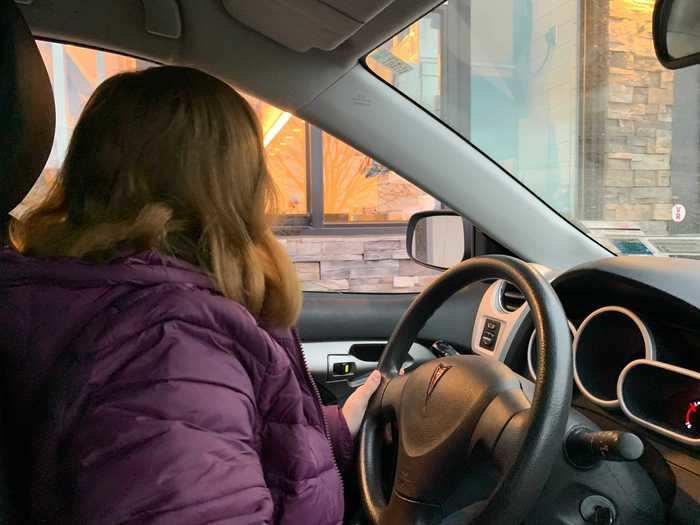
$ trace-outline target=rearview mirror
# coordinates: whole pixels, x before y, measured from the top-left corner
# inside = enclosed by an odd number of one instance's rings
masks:
[[[653,36],[656,53],[659,60],[664,66],[670,69],[676,69],[700,63],[700,0],[657,0],[654,11],[653,22]]]
[[[414,214],[411,218],[408,225],[406,246],[411,259],[424,266],[435,269],[446,269],[464,260],[465,256],[465,233],[464,222],[461,216],[453,211],[438,210]]]

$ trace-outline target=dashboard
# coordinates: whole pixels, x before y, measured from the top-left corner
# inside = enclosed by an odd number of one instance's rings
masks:
[[[594,262],[562,273],[541,269],[557,292],[569,320],[575,384],[573,406],[604,429],[630,430],[642,438],[650,452],[664,458],[674,482],[672,499],[688,513],[696,515],[700,501],[700,261],[638,257],[616,257]],[[525,300],[518,290],[509,283],[498,280],[489,285],[479,304],[469,346],[474,353],[501,360],[521,375],[535,382],[539,366],[537,338]]]

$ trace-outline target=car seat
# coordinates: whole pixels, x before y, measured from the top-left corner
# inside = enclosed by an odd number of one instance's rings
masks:
[[[16,207],[32,187],[42,170],[51,151],[55,125],[55,108],[50,80],[39,51],[32,35],[18,7],[13,0],[0,0],[0,243],[7,245],[7,229],[10,211]],[[17,521],[16,497],[11,492],[18,484],[10,484],[15,475],[8,470],[9,451],[5,449],[12,423],[4,416],[6,412],[0,400],[0,525],[6,525]],[[0,388],[7,384],[7,378],[3,377],[8,368],[3,362],[3,340],[0,326]],[[1,398],[6,400],[9,393],[0,389]]]

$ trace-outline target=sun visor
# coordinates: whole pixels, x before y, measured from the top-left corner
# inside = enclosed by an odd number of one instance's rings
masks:
[[[224,6],[230,15],[243,24],[284,46],[296,51],[305,52],[312,48],[331,51],[347,40],[358,30],[395,0],[355,0],[351,2],[340,0],[257,0],[253,2],[249,0],[222,0]]]

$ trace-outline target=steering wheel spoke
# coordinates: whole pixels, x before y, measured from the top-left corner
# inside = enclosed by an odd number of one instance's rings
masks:
[[[527,413],[531,406],[530,401],[520,388],[512,388],[504,391],[495,396],[483,413],[471,437],[469,444],[469,455],[479,452],[485,452],[492,457],[500,467],[504,468],[508,464],[504,459],[502,449],[505,437],[504,432],[508,429],[508,437],[512,442],[511,434],[515,432],[516,427],[511,424],[513,418],[523,413]]]

